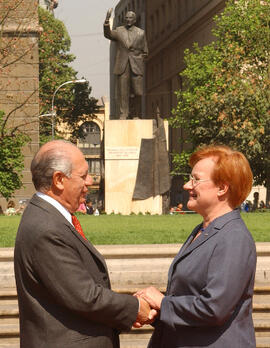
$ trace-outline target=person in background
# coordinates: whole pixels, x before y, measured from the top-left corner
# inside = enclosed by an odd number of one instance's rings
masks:
[[[244,210],[247,214],[250,210],[250,204],[248,200],[247,199],[244,205]]]
[[[175,213],[176,207],[171,207],[170,210],[169,214],[172,215]]]
[[[180,203],[176,206],[178,207],[174,210],[179,214],[185,214],[185,212],[183,212],[182,208],[183,210],[183,205],[184,204]]]
[[[129,330],[135,321],[146,323],[151,321],[155,311],[150,311],[150,307],[146,301],[127,294],[119,294],[111,290],[109,275],[105,261],[103,257],[85,236],[78,219],[73,215],[77,210],[80,204],[85,202],[85,197],[92,182],[92,178],[88,175],[88,165],[81,151],[73,144],[59,140],[54,140],[43,145],[33,159],[31,164],[32,180],[37,191],[28,204],[22,216],[16,239],[14,255],[14,265],[19,307],[20,329],[20,348],[35,348],[39,347],[50,348],[119,348],[119,332],[123,330]]]
[[[261,209],[265,208],[265,205],[263,200],[261,200],[260,203],[259,208],[260,206],[260,210]]]
[[[12,200],[10,200],[7,205],[7,209],[6,209],[4,214],[8,216],[15,215],[17,212],[15,208],[15,202]]]
[[[86,212],[88,215],[92,215],[94,211],[93,207],[92,202],[91,200],[87,200],[86,203]]]
[[[86,212],[87,212],[85,203],[81,203],[78,208],[77,211],[78,212],[82,212],[80,213],[86,214]]]
[[[173,261],[169,269],[167,290],[164,295],[152,286],[136,293],[149,302],[151,306],[161,313],[153,324],[155,328],[148,348],[186,348],[190,347],[225,348],[256,348],[254,328],[252,317],[252,302],[256,265],[256,250],[254,240],[242,219],[238,208],[248,195],[252,187],[253,177],[248,161],[243,154],[224,146],[207,146],[199,149],[192,154],[189,161],[192,171],[188,182],[184,185],[184,189],[190,194],[187,207],[201,215],[203,220],[192,232]]]

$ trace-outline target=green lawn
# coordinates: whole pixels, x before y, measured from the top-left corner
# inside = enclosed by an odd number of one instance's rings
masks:
[[[196,225],[202,221],[201,215],[193,214],[172,216],[170,215],[157,216],[143,215],[120,216],[122,215],[102,215],[98,216],[80,215],[78,217],[82,225],[84,231],[88,239],[94,244],[145,244],[168,243],[181,243],[185,240],[187,236]],[[243,213],[242,216],[253,236],[256,242],[270,242],[270,213]],[[13,247],[18,226],[20,220],[20,216],[0,216],[0,247]]]

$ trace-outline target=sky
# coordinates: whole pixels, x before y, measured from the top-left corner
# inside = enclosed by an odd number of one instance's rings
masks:
[[[103,37],[103,23],[105,19],[108,8],[114,8],[120,0],[59,0],[59,4],[54,13],[55,17],[63,21],[71,38],[71,48],[70,52],[76,56],[76,60],[72,64],[73,68],[78,72],[77,78],[86,78],[92,88],[92,96],[98,99],[102,96],[109,97],[109,54],[110,40]]]

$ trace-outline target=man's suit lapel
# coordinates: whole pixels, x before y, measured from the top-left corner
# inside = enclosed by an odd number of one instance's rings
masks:
[[[137,40],[138,34],[136,28],[137,27],[132,27],[129,31],[129,41],[130,47],[133,46],[133,47],[137,45],[135,45],[136,38]]]
[[[139,34],[139,33],[136,27],[133,27],[129,29],[125,28],[122,31],[122,41],[124,45],[127,49],[130,49],[130,47],[135,46],[136,40],[138,40]]]
[[[44,209],[47,211],[58,220],[62,222],[64,226],[65,226],[83,243],[85,247],[87,247],[89,251],[97,257],[104,266],[104,268],[108,271],[106,263],[103,257],[98,251],[92,244],[92,243],[87,240],[84,239],[76,230],[73,225],[69,223],[65,217],[53,206],[44,200],[40,198],[36,195],[34,195],[29,203],[30,204],[31,203],[38,206],[42,209]]]
[[[128,49],[130,48],[131,44],[129,37],[128,29],[126,27],[122,27],[118,29],[120,34],[119,33],[119,37],[118,35],[120,41],[121,41],[123,46]]]
[[[86,240],[80,235],[74,227],[74,226],[68,223],[68,221],[63,222],[66,224],[66,225],[77,238],[88,248],[88,250],[98,258],[104,266],[104,268],[108,271],[106,263],[104,258],[98,251],[90,241],[86,239]]]

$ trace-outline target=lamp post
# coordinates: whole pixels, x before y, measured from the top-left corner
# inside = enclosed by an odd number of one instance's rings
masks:
[[[53,94],[51,108],[52,126],[52,139],[54,139],[55,127],[55,121],[56,111],[54,109],[54,102],[55,96],[59,89],[65,85],[73,83],[85,83],[88,81],[84,79],[80,79],[78,80],[71,80],[63,83],[59,86],[56,89]]]

